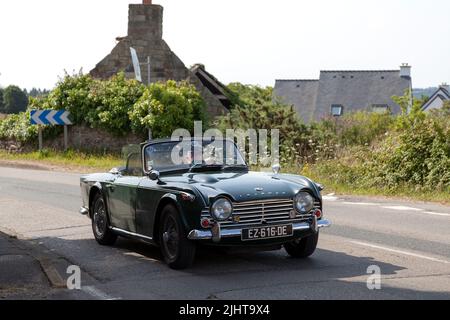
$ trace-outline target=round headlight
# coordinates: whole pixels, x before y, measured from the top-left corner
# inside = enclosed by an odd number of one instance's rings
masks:
[[[228,220],[231,216],[233,212],[233,208],[232,204],[228,199],[224,198],[218,198],[213,204],[211,208],[211,214],[213,218],[219,221],[223,221]]]
[[[313,209],[314,205],[314,200],[312,196],[309,193],[305,192],[299,192],[295,197],[294,199],[294,203],[297,211],[304,214],[309,212]]]

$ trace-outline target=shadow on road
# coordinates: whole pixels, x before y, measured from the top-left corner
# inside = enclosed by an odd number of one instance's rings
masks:
[[[180,271],[171,270],[162,261],[159,249],[140,242],[120,238],[114,247],[101,247],[93,239],[69,240],[58,238],[40,238],[39,241],[49,248],[56,248],[56,252],[72,252],[68,258],[75,263],[79,263],[83,270],[106,286],[114,287],[114,283],[120,284],[120,292],[122,298],[147,299],[154,299],[156,295],[164,299],[205,299],[209,298],[232,299],[406,299],[450,299],[450,292],[432,292],[382,285],[382,290],[368,290],[366,282],[368,277],[367,268],[375,264],[381,269],[383,277],[395,277],[404,267],[376,260],[372,257],[363,257],[322,249],[318,249],[311,258],[302,260],[289,258],[284,251],[234,253],[205,247],[199,249],[195,264],[191,269]]]

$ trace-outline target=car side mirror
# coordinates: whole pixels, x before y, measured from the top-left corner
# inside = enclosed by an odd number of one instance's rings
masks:
[[[322,184],[318,183],[316,183],[316,185],[319,191],[323,191],[324,190],[324,186]]]
[[[281,170],[281,166],[278,164],[276,164],[272,166],[273,173],[275,174],[279,174]]]
[[[113,168],[108,172],[115,175],[117,175],[121,174],[121,170],[120,172],[119,168]]]
[[[148,175],[151,180],[155,181],[159,181],[160,176],[160,172],[155,170],[151,170],[153,171],[150,171]]]

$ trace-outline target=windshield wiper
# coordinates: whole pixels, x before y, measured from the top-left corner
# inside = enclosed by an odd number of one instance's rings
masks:
[[[236,164],[232,165],[223,165],[221,169],[224,171],[228,169],[237,169],[244,170],[242,169],[248,170],[248,169],[247,165],[241,164]]]
[[[223,167],[220,165],[208,165],[201,163],[196,163],[198,164],[193,164],[189,169],[188,171],[189,173],[196,169],[220,169]]]

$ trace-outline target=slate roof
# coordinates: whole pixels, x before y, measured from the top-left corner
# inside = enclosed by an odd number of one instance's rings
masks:
[[[443,87],[439,87],[438,90],[436,90],[427,102],[422,106],[422,110],[425,111],[426,111],[435,100],[439,98],[440,99],[443,101],[450,100],[450,93],[447,89]]]
[[[345,70],[337,71],[321,71],[319,80],[276,80],[274,91],[274,95],[280,98],[282,102],[294,105],[301,118],[307,123],[313,120],[318,120],[331,115],[331,105],[336,104],[343,105],[344,113],[360,110],[370,111],[373,105],[387,105],[393,114],[397,114],[401,112],[400,107],[392,100],[392,96],[400,96],[404,95],[407,89],[411,88],[412,81],[410,77],[400,77],[400,70],[369,70],[357,71]]]
[[[302,119],[306,122],[310,122],[314,115],[314,110],[319,87],[319,80],[277,80],[275,85],[274,94],[283,103],[294,106],[301,119]]]

